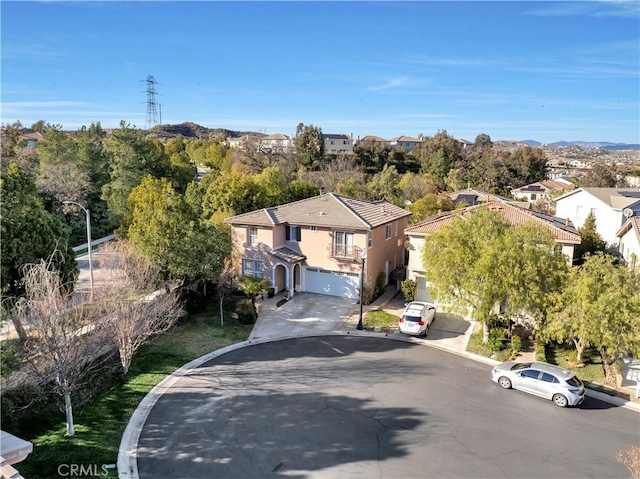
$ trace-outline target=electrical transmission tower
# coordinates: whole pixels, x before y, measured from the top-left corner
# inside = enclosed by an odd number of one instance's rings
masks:
[[[153,75],[149,75],[145,80],[140,80],[146,82],[147,86],[146,90],[147,96],[147,110],[145,124],[145,128],[148,129],[158,124],[161,124],[161,115],[159,118],[158,111],[158,107],[159,105],[156,100],[157,90],[156,92],[155,85],[158,84]]]

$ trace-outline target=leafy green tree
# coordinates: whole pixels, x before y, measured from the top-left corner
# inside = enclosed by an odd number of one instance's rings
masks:
[[[66,284],[73,279],[76,271],[75,254],[68,243],[68,229],[60,217],[46,211],[33,180],[21,171],[15,163],[10,163],[7,171],[2,173],[0,184],[2,201],[0,205],[1,216],[0,231],[2,252],[1,257],[1,279],[3,296],[21,296],[24,292],[22,268],[25,264],[34,263],[43,258],[47,258],[58,248],[63,255],[56,255],[54,266],[60,270]]]
[[[233,162],[233,153],[230,147],[220,142],[211,142],[206,151],[204,165],[210,167],[212,171],[223,172],[230,172]]]
[[[617,173],[617,167],[614,165],[609,165],[601,163],[595,163],[578,182],[579,186],[584,187],[614,187],[618,186]]]
[[[185,199],[175,191],[167,178],[157,179],[148,176],[131,193],[128,202],[131,219],[127,234],[130,243],[136,251],[152,262],[167,277],[181,279],[190,284],[214,281],[222,267],[224,258],[229,256],[231,248],[229,235],[214,224],[200,220]]]
[[[110,180],[103,188],[103,197],[107,202],[114,226],[120,226],[124,220],[127,209],[127,199],[132,190],[139,184],[145,176],[150,175],[156,178],[169,177],[170,163],[162,145],[159,141],[147,138],[143,131],[131,128],[122,121],[119,129],[113,131],[112,135],[104,141],[105,149],[110,158]]]
[[[404,199],[409,201],[414,202],[423,197],[429,193],[437,193],[437,188],[431,179],[423,175],[410,172],[403,174],[399,182],[399,187],[402,191]]]
[[[356,163],[364,168],[365,173],[372,175],[382,170],[383,165],[387,164],[391,149],[386,143],[370,140],[369,140],[355,144],[353,151],[356,157]]]
[[[555,306],[549,313],[546,325],[542,331],[545,338],[563,342],[572,341],[576,349],[580,361],[586,348],[591,347],[596,348],[602,360],[605,376],[611,381],[615,374],[613,366],[618,358],[630,351],[636,355],[640,352],[640,283],[637,276],[626,268],[617,266],[614,257],[601,253],[588,256],[583,265],[572,269],[564,287],[560,290],[555,299]]]
[[[77,158],[76,162],[81,171],[90,177],[90,194],[93,201],[98,200],[101,194],[102,188],[109,180],[109,158],[103,147],[103,143],[107,133],[102,128],[100,122],[96,123],[92,123],[89,127],[83,126],[76,133],[74,140],[76,146]]]
[[[581,263],[587,255],[605,251],[608,246],[597,231],[596,219],[594,213],[590,212],[585,221],[582,227],[578,228],[581,238],[581,244],[576,247],[574,251],[574,260]]]
[[[298,154],[301,160],[301,164],[307,167],[315,168],[319,166],[324,153],[324,142],[322,129],[311,124],[307,125],[299,123],[296,129],[296,135],[294,141]]]
[[[417,223],[429,217],[445,211],[451,211],[455,209],[455,205],[449,196],[443,193],[437,195],[433,193],[428,193],[409,205],[404,207],[413,213],[410,219],[411,223]]]
[[[262,189],[253,176],[246,175],[234,171],[216,176],[208,175],[213,177],[206,182],[203,181],[200,186],[204,191],[201,196],[201,201],[202,213],[204,218],[209,218],[217,212],[222,211],[231,213],[232,215],[241,214],[258,209],[263,207],[262,198]]]
[[[461,147],[459,142],[445,131],[440,131],[433,137],[426,137],[422,143],[413,150],[413,155],[420,160],[422,173],[430,175],[435,183],[440,189],[444,189],[446,185],[445,181],[450,171],[461,156]]]
[[[43,137],[38,143],[37,149],[41,168],[50,165],[57,165],[63,163],[75,163],[77,159],[77,151],[76,146],[72,138],[66,133],[57,127],[52,127],[44,132]]]
[[[394,166],[385,165],[382,171],[372,176],[366,184],[367,198],[370,200],[381,200],[383,199],[399,206],[403,205],[402,192],[399,185],[400,181],[400,176]]]
[[[501,214],[483,207],[465,215],[459,216],[436,232],[426,236],[422,256],[426,279],[435,298],[448,302],[461,309],[472,308],[474,318],[482,324],[484,329],[483,340],[487,342],[495,313],[499,311],[507,315],[517,314],[523,310],[543,318],[549,305],[549,295],[558,288],[567,267],[565,258],[558,249],[549,231],[532,223],[515,227],[506,222]]]

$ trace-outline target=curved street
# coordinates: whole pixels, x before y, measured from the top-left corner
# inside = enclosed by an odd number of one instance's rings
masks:
[[[616,452],[638,443],[639,413],[588,397],[579,408],[562,409],[548,401],[515,391],[503,390],[488,378],[491,367],[432,347],[384,338],[347,335],[298,338],[253,345],[222,354],[178,379],[157,401],[143,427],[137,449],[138,474],[142,478],[257,478],[283,476],[290,478],[335,478],[502,477],[517,478],[628,477],[628,469],[616,460]]]

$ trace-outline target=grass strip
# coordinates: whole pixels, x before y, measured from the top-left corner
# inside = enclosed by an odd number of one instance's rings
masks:
[[[209,313],[191,317],[173,329],[140,348],[133,360],[129,375],[124,379],[113,376],[105,377],[100,393],[88,404],[73,411],[76,433],[73,437],[65,436],[66,428],[65,417],[54,401],[41,403],[27,412],[11,418],[2,425],[4,430],[33,443],[35,449],[26,460],[16,465],[19,472],[28,479],[49,479],[70,473],[72,465],[85,474],[72,477],[99,477],[106,478],[117,477],[116,467],[103,469],[103,465],[116,465],[120,442],[128,421],[139,403],[152,388],[169,374],[190,361],[210,352],[234,343],[247,340],[253,326],[236,325],[230,322],[221,327],[214,313]]]

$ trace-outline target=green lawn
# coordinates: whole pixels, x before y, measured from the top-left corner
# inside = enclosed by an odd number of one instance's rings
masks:
[[[229,321],[222,328],[219,324],[219,318],[213,311],[190,318],[152,342],[143,346],[134,357],[128,377],[124,381],[116,377],[104,378],[102,393],[88,405],[74,410],[75,436],[65,437],[66,428],[65,417],[54,402],[45,403],[33,408],[27,413],[16,415],[3,422],[2,429],[34,443],[34,452],[24,461],[15,466],[23,476],[30,479],[61,477],[57,468],[62,464],[97,465],[99,474],[103,464],[115,464],[122,435],[131,415],[139,403],[152,388],[169,374],[189,361],[222,347],[247,339],[252,327],[235,325]],[[109,469],[110,475],[101,477],[117,477],[117,470]],[[64,467],[61,472],[68,473],[69,469]]]
[[[383,310],[372,310],[367,312],[364,319],[364,326],[367,328],[373,328],[378,327],[385,328],[390,327],[392,328],[397,326],[398,320],[398,316],[387,312]]]

